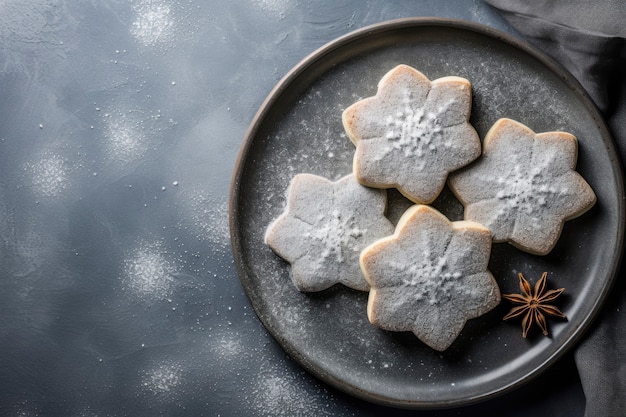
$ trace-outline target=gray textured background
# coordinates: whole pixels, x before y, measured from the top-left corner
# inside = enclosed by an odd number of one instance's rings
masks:
[[[439,16],[466,19],[514,33],[499,15],[482,1],[435,0],[431,1],[151,0],[0,0],[0,416],[95,416],[214,415],[279,416],[469,415],[495,412],[510,415],[574,416],[583,414],[584,399],[571,356],[564,357],[553,369],[527,387],[491,402],[464,409],[428,413],[391,410],[352,398],[316,380],[286,356],[256,318],[235,272],[228,233],[228,194],[235,158],[249,123],[274,84],[301,59],[330,40],[362,26],[404,16]]]

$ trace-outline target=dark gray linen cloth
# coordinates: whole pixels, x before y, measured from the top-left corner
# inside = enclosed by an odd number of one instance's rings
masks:
[[[570,71],[587,91],[605,117],[618,147],[622,160],[626,162],[626,0],[485,0],[489,4],[496,8],[512,26],[532,44],[542,50]],[[622,276],[626,269],[622,263],[621,272],[609,299],[591,330],[576,348],[575,358],[586,399],[585,417],[600,417],[626,416],[626,283]]]

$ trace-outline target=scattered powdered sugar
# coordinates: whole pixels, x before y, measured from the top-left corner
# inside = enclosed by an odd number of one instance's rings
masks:
[[[331,402],[332,398],[323,388],[316,384],[314,393],[307,392],[309,388],[302,380],[302,375],[286,371],[282,369],[271,369],[260,372],[256,379],[252,393],[249,399],[255,415],[277,417],[307,416],[316,417],[333,415],[327,403]]]
[[[21,400],[12,405],[3,404],[2,412],[6,411],[8,415],[18,417],[37,417],[42,415],[35,404],[31,404],[28,400]]]
[[[160,41],[172,27],[173,21],[170,15],[171,11],[170,7],[166,2],[158,0],[141,0],[136,2],[133,8],[136,14],[135,20],[134,20],[130,31],[133,36],[145,45],[152,45]]]
[[[66,191],[69,187],[70,166],[66,160],[58,154],[52,153],[46,153],[38,160],[26,162],[23,167],[30,177],[29,183],[35,193],[40,196],[45,197],[57,197]]]
[[[148,150],[147,140],[142,130],[133,125],[128,119],[124,118],[117,119],[111,117],[108,121],[105,134],[107,152],[110,159],[125,163],[129,163],[142,157]]]
[[[169,259],[167,252],[162,248],[162,243],[157,241],[150,243],[143,242],[138,247],[133,250],[131,256],[123,261],[124,266],[123,279],[126,288],[130,289],[136,295],[150,299],[162,299],[171,294],[173,283],[173,274],[176,274],[177,269],[173,262]]]
[[[383,155],[377,157],[380,159],[394,150],[398,150],[402,152],[406,158],[415,156],[419,158],[430,154],[435,151],[441,146],[449,149],[452,145],[449,141],[445,141],[444,129],[442,126],[441,116],[445,113],[452,102],[440,107],[436,112],[425,112],[423,108],[416,109],[411,106],[411,101],[409,97],[405,97],[405,109],[393,115],[388,115],[385,120],[387,131],[385,138],[390,144]],[[426,163],[422,161],[419,165],[422,170]]]
[[[530,215],[537,206],[542,207],[547,205],[547,198],[551,196],[567,193],[567,189],[560,189],[551,184],[548,184],[543,176],[541,168],[535,167],[528,171],[523,171],[519,165],[515,165],[513,169],[507,171],[502,175],[497,178],[497,183],[500,187],[495,198],[506,201],[508,210],[515,210],[524,212]],[[500,214],[505,214],[503,208]]]
[[[228,219],[228,202],[225,196],[221,195],[217,195],[206,190],[191,189],[182,192],[181,205],[181,218],[187,219],[190,223],[196,238],[200,241],[209,242],[220,248],[224,249],[230,245],[230,239]],[[185,222],[181,227],[189,227]]]
[[[239,334],[231,331],[216,335],[210,338],[208,346],[213,355],[221,361],[236,361],[241,359],[242,355],[246,354],[248,347],[247,347]]]
[[[148,111],[140,108],[127,109],[114,107],[106,111],[96,106],[96,111],[101,112],[104,125],[104,138],[103,149],[108,160],[120,165],[124,165],[141,160],[151,149],[155,149],[158,142],[164,135],[165,131],[175,126],[177,122],[170,118],[164,117],[160,109]]]
[[[423,250],[420,263],[414,263],[407,267],[401,264],[392,262],[390,264],[398,273],[402,278],[402,284],[411,288],[410,294],[418,301],[427,300],[430,305],[438,304],[443,301],[449,300],[452,296],[451,291],[456,288],[457,282],[462,276],[462,273],[451,269],[445,257],[441,256],[433,257],[431,251]]]
[[[171,391],[181,385],[182,381],[182,367],[177,364],[160,364],[155,367],[144,372],[142,380],[142,386],[151,393],[156,394],[166,393]]]
[[[344,217],[339,211],[335,209],[326,218],[322,217],[320,222],[307,233],[305,237],[310,237],[320,242],[324,245],[324,249],[321,254],[322,258],[327,259],[334,254],[336,262],[344,262],[344,248],[358,250],[354,244],[356,238],[360,237],[367,231],[357,228],[354,216]]]
[[[206,5],[191,1],[184,2],[169,0],[132,0],[132,7],[134,18],[129,28],[130,34],[142,45],[153,51],[165,52],[182,43],[191,42],[202,42],[197,38],[197,33],[208,28],[213,29],[216,25],[211,20],[211,13],[206,10]],[[176,81],[172,81],[171,86],[177,85]]]

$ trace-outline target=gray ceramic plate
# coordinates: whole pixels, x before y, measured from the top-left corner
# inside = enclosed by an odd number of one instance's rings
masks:
[[[315,376],[355,396],[398,407],[430,408],[456,406],[484,400],[517,387],[546,369],[577,341],[601,307],[616,273],[623,239],[624,219],[622,175],[614,145],[600,116],[586,94],[567,72],[530,47],[490,28],[466,22],[434,19],[401,19],[365,28],[333,41],[306,58],[282,79],[261,107],[247,133],[233,178],[231,201],[231,234],[234,253],[243,286],[261,322],[291,356]],[[481,137],[499,117],[515,118],[537,132],[560,130],[571,132],[579,139],[578,170],[595,190],[599,202],[583,216],[567,222],[557,246],[547,257],[528,255],[506,244],[495,244],[489,266],[504,293],[517,292],[517,271],[534,281],[546,270],[550,286],[567,288],[558,304],[569,320],[549,320],[550,338],[537,331],[522,340],[520,323],[501,321],[511,306],[506,300],[488,314],[468,322],[458,340],[444,353],[432,351],[409,333],[388,333],[370,325],[366,316],[367,295],[336,286],[318,294],[300,294],[291,283],[289,266],[262,243],[266,226],[283,211],[287,184],[296,173],[307,172],[335,179],[350,173],[354,148],[342,130],[341,111],[360,98],[375,95],[377,82],[386,72],[401,62],[413,66],[432,79],[449,75],[463,76],[472,82],[474,98],[471,120]],[[454,220],[461,218],[462,208],[446,189],[434,205]],[[389,217],[396,220],[408,204],[399,194],[391,192]]]

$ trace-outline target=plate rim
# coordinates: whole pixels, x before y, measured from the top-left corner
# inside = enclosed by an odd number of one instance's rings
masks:
[[[249,277],[246,264],[241,253],[241,231],[239,225],[239,198],[244,168],[258,130],[272,110],[273,106],[299,77],[327,55],[356,41],[361,41],[368,37],[379,36],[384,33],[427,26],[470,31],[492,38],[520,50],[537,60],[553,73],[575,93],[593,120],[603,140],[603,144],[610,156],[614,158],[612,166],[616,179],[617,195],[624,196],[623,166],[614,140],[602,115],[588,93],[570,72],[546,54],[518,37],[480,23],[462,19],[438,17],[405,17],[367,25],[333,39],[304,57],[279,80],[264,99],[248,127],[237,155],[231,180],[229,199],[229,227],[232,252],[240,281],[256,315],[266,330],[286,353],[308,372],[322,381],[346,393],[367,401],[391,407],[414,409],[442,409],[467,406],[499,397],[525,385],[546,371],[575,346],[596,321],[615,283],[622,259],[624,243],[624,226],[626,222],[626,207],[624,197],[618,200],[618,244],[614,249],[614,263],[610,269],[610,276],[600,295],[590,308],[591,312],[561,345],[534,370],[495,390],[456,400],[432,401],[401,401],[383,397],[376,393],[367,392],[357,387],[350,385],[314,366],[287,340],[275,332],[267,322],[244,281]]]

